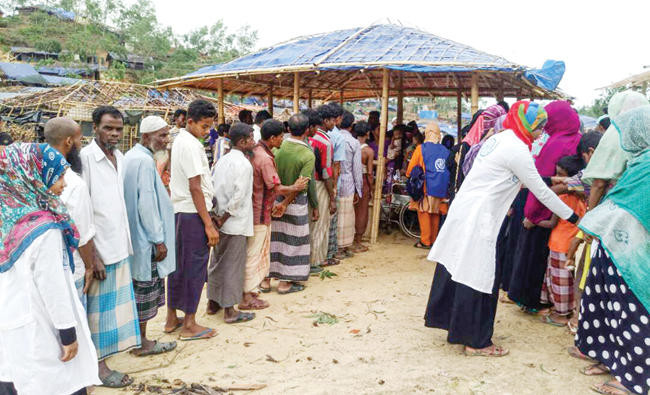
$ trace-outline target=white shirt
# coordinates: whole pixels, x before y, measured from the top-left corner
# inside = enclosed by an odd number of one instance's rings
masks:
[[[123,154],[118,150],[114,150],[117,166],[117,170],[94,140],[90,144],[82,149],[80,153],[82,164],[82,178],[86,182],[93,207],[94,221],[96,233],[94,239],[96,250],[105,265],[115,264],[127,258],[132,254],[132,249],[127,215],[124,197],[122,177],[123,167]]]
[[[219,231],[231,235],[241,235],[250,237],[254,235],[254,225],[252,200],[253,178],[253,168],[247,157],[239,149],[233,149],[220,160],[214,168],[213,182],[217,204],[216,210],[219,217],[228,211],[230,216]]]
[[[466,178],[451,205],[445,222],[428,256],[429,260],[443,264],[455,281],[487,294],[492,294],[495,273],[496,243],[499,231],[507,212],[523,184],[544,204],[562,219],[568,219],[574,212],[563,201],[547,187],[537,171],[527,146],[510,130],[506,130],[487,140],[477,155],[471,171]]]
[[[171,177],[169,186],[171,191],[171,198],[174,209],[174,213],[198,213],[193,201],[189,187],[189,179],[194,177],[200,174],[200,184],[204,197],[207,210],[210,211],[213,205],[212,201],[214,196],[210,176],[210,170],[205,150],[200,141],[186,130],[182,128],[174,141],[171,152]]]
[[[43,394],[68,395],[88,386],[101,384],[98,375],[97,355],[92,342],[85,312],[78,297],[70,269],[61,231],[57,229],[50,229],[35,239],[8,271],[0,274],[0,350],[0,381],[13,382],[20,395],[38,395]],[[78,344],[78,352],[74,359],[64,363],[60,361],[61,351],[58,330],[75,327]]]
[[[255,143],[258,143],[261,139],[261,128],[259,125],[255,124],[253,126],[253,136]]]
[[[87,186],[84,180],[76,173],[72,169],[68,169],[64,176],[66,186],[61,195],[61,199],[68,211],[78,230],[80,236],[79,243],[79,247],[86,245],[95,235],[96,232],[94,222],[93,210]],[[77,281],[83,278],[85,273],[85,266],[77,248],[75,250],[73,256],[75,267],[74,275],[74,280]]]

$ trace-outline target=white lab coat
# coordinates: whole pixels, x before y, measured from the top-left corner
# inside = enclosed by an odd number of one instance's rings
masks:
[[[91,339],[85,312],[78,297],[72,274],[70,270],[61,231],[57,229],[50,229],[33,241],[9,271],[0,274],[0,381],[12,381],[20,395],[39,394],[68,395],[88,386],[101,384],[98,375],[97,355]],[[65,363],[60,360],[62,353],[58,330],[75,327],[78,344],[78,353],[72,360]]]
[[[483,293],[492,293],[495,275],[496,243],[499,231],[507,212],[523,184],[544,204],[561,218],[568,219],[574,211],[566,205],[546,185],[535,168],[533,159],[526,145],[510,130],[506,130],[487,140],[477,155],[473,166],[452,203],[443,226],[427,258],[444,265],[454,281],[468,286]]]

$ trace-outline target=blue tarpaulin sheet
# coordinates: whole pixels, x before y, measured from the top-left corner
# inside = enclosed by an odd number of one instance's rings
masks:
[[[524,76],[531,82],[547,90],[552,91],[556,89],[560,82],[565,72],[565,64],[563,61],[547,60],[543,65],[541,69],[536,69],[525,71]]]
[[[47,85],[47,82],[31,65],[22,63],[0,63],[0,74],[3,74],[6,79],[12,80],[31,85]]]

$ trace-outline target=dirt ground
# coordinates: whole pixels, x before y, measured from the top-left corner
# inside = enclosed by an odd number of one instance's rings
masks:
[[[200,383],[222,388],[266,386],[255,393],[290,394],[393,393],[534,394],[590,393],[588,386],[600,382],[603,378],[582,376],[578,370],[587,363],[569,357],[565,350],[573,341],[567,330],[543,324],[537,318],[522,314],[515,305],[500,304],[495,325],[495,342],[511,349],[511,354],[503,358],[464,357],[459,346],[446,343],[446,332],[423,327],[423,316],[435,266],[426,260],[426,250],[412,248],[412,242],[397,233],[380,238],[380,243],[364,254],[360,254],[331,269],[338,276],[323,279],[311,277],[304,292],[289,295],[267,294],[272,307],[259,312],[255,321],[231,326],[224,323],[222,314],[209,317],[205,315],[205,295],[199,308],[198,322],[218,329],[218,336],[208,341],[179,342],[178,349],[166,355],[138,358],[125,353],[108,359],[111,367],[129,373],[140,385],[161,387],[166,394],[182,383]],[[164,308],[149,325],[150,336],[165,341],[173,340],[177,335],[163,335]],[[314,325],[315,315],[321,312],[336,315],[337,323]],[[126,390],[95,389],[94,395],[137,392],[133,387]]]

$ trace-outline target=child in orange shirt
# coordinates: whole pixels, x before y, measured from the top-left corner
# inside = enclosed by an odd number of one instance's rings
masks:
[[[537,226],[553,228],[548,244],[550,251],[547,270],[541,294],[541,303],[551,303],[553,307],[550,314],[542,317],[543,322],[557,326],[565,326],[569,320],[574,307],[574,267],[567,267],[567,255],[572,240],[580,229],[575,225],[554,215],[550,220],[540,222]],[[585,164],[579,156],[567,156],[560,159],[556,165],[556,172],[558,177],[571,177],[580,171]],[[581,217],[585,214],[586,206],[583,198],[571,193],[559,194],[560,199],[571,208]]]

